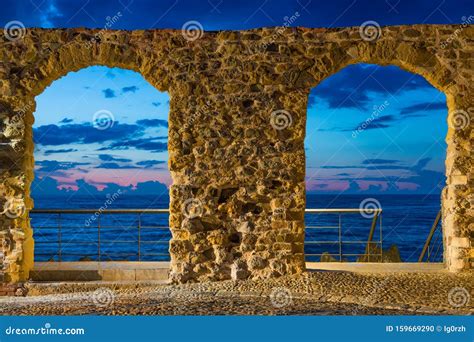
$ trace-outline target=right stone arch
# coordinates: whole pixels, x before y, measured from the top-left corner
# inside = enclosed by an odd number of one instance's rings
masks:
[[[444,253],[443,258],[445,266],[449,271],[459,271],[472,269],[472,261],[474,257],[474,233],[474,212],[473,208],[474,198],[473,186],[474,182],[474,158],[473,147],[474,137],[471,123],[474,119],[474,108],[470,103],[469,95],[472,94],[472,86],[468,81],[473,72],[467,68],[462,70],[462,64],[453,60],[453,52],[448,49],[420,47],[407,43],[397,43],[395,39],[380,40],[376,44],[356,41],[352,44],[331,50],[331,63],[325,63],[322,69],[320,64],[312,66],[306,70],[309,81],[305,86],[306,89],[316,87],[324,79],[338,72],[349,65],[363,63],[385,66],[392,65],[397,66],[404,70],[424,77],[431,85],[445,94],[448,110],[448,129],[446,139],[447,147],[445,164],[446,168],[446,184],[443,189],[441,198],[442,226]]]

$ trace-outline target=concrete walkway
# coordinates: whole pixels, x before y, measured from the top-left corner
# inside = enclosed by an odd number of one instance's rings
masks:
[[[150,281],[157,280],[162,281],[168,279],[169,262],[36,262],[30,278],[34,281]],[[307,267],[308,271],[338,271],[358,273],[379,273],[408,272],[412,273],[441,272],[445,272],[443,263],[345,263],[333,262],[329,263],[315,262],[307,262]]]
[[[308,271],[342,271],[358,273],[383,273],[406,272],[419,272],[423,273],[428,272],[446,272],[445,268],[443,263],[351,263],[329,262],[308,262],[306,265]]]
[[[396,272],[382,273],[335,271],[313,271],[294,276],[248,281],[226,281],[177,285],[160,284],[155,281],[112,282],[102,281],[72,282],[31,282],[26,284],[29,292],[27,297],[0,297],[0,315],[60,315],[83,314],[126,315],[276,315],[297,315],[301,314],[316,315],[416,314],[467,315],[474,314],[472,298],[474,273],[470,272],[461,273],[441,272]]]
[[[164,280],[168,279],[169,262],[36,262],[31,273],[31,280],[36,281],[96,281],[100,280],[105,281],[137,281]]]

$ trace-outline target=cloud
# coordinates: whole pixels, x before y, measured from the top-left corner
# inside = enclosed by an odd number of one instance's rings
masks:
[[[135,93],[139,88],[136,86],[129,86],[127,87],[123,87],[122,90],[123,93],[130,92],[131,92]]]
[[[354,127],[350,129],[343,129],[340,131],[347,132],[353,132],[359,130],[359,129],[368,130],[384,128],[389,128],[394,123],[398,122],[400,118],[398,118],[393,115],[383,115],[385,116],[376,117],[370,121],[365,121],[361,122]]]
[[[113,90],[109,88],[105,89],[101,91],[104,93],[105,98],[115,98],[116,96],[114,90]]]
[[[124,162],[129,162],[133,161],[131,159],[121,158],[117,158],[112,155],[106,154],[99,154],[98,156],[101,161],[107,161]]]
[[[118,141],[111,144],[107,147],[100,148],[98,151],[111,150],[126,150],[132,147],[137,149],[150,151],[157,152],[162,152],[167,151],[167,143],[156,141],[162,137],[154,137],[150,138],[134,139],[125,141]]]
[[[58,123],[67,124],[73,122],[73,119],[68,118],[64,118]]]
[[[110,79],[114,79],[116,76],[114,72],[112,72],[114,71],[110,69],[106,72],[105,76]]]
[[[367,159],[362,161],[362,164],[393,164],[401,162],[399,160],[387,159]]]
[[[138,166],[143,166],[146,168],[152,168],[152,167],[157,165],[166,163],[166,161],[160,160],[146,160],[135,163]]]
[[[347,67],[335,74],[327,78],[311,91],[308,106],[313,107],[320,100],[325,101],[330,108],[366,108],[370,101],[370,94],[375,93],[385,95],[389,95],[405,91],[423,88],[431,88],[432,86],[421,76],[406,72],[395,66],[388,66],[384,67],[376,65],[366,64],[355,64]]]
[[[35,178],[31,187],[33,198],[56,197],[61,196],[70,197],[73,195],[85,196],[89,198],[94,198],[100,196],[105,196],[114,193],[120,193],[119,201],[122,198],[126,199],[126,196],[134,196],[153,195],[149,200],[154,202],[161,196],[167,197],[169,192],[165,184],[155,181],[150,181],[140,182],[134,187],[130,186],[124,186],[114,183],[100,184],[105,186],[103,190],[99,190],[94,184],[82,179],[77,180],[67,188],[59,189],[60,183],[54,178],[48,176]],[[75,191],[72,187],[76,188]]]
[[[161,104],[161,102],[152,102],[152,105],[156,107],[160,106]]]
[[[360,185],[364,184],[369,187],[363,191],[367,193],[386,192],[389,190],[395,193],[414,194],[438,194],[445,185],[446,179],[444,172],[425,170],[432,158],[423,158],[417,161],[415,165],[392,165],[399,161],[386,159],[374,159],[374,161],[390,161],[391,165],[384,164],[380,165],[367,164],[362,166],[358,165],[335,166],[331,165],[327,166],[320,166],[324,169],[355,169],[378,170],[404,170],[407,172],[399,176],[368,176],[354,177],[346,173],[340,173],[335,175],[344,178],[333,178],[315,179],[319,182],[325,182],[326,185],[335,181],[339,182],[344,181],[348,182],[349,186],[342,192],[347,193],[361,193]],[[334,189],[327,187],[321,187],[321,183],[309,190],[309,192],[313,191],[334,193]]]
[[[137,168],[137,167],[130,165],[121,165],[117,163],[113,162],[105,162],[107,163],[102,163],[97,166],[96,168],[103,169],[132,169]]]
[[[401,162],[393,159],[366,159],[362,161],[362,165],[324,165],[319,168],[324,169],[355,169],[378,170],[404,170],[416,172],[423,170],[432,158],[424,158],[420,160],[413,166],[401,165],[393,165]]]
[[[444,110],[447,111],[447,106],[446,102],[425,102],[423,103],[417,104],[405,107],[401,109],[400,114],[405,116],[406,117],[422,116],[426,116],[426,114],[422,114],[416,115],[415,113],[425,112],[430,111]]]
[[[71,148],[70,149],[66,149],[48,150],[44,151],[44,153],[45,155],[56,154],[66,153],[75,152],[79,150]]]
[[[34,129],[34,143],[40,145],[62,145],[75,143],[79,144],[100,143],[107,141],[112,141],[116,140],[120,142],[139,136],[143,132],[143,128],[137,125],[131,124],[122,124],[116,121],[113,126],[107,129],[103,130],[96,129],[91,123],[73,124],[68,124],[59,126],[52,124],[48,125],[44,125]]]
[[[142,119],[135,122],[139,125],[147,127],[168,127],[168,123],[166,120],[156,119]]]
[[[39,174],[46,173],[50,175],[57,176],[65,177],[68,175],[67,171],[74,169],[78,171],[87,172],[87,171],[82,169],[78,169],[78,166],[90,165],[90,163],[72,162],[61,162],[54,160],[35,161],[36,168],[35,172]]]
[[[39,8],[40,14],[40,20],[42,27],[47,28],[55,28],[54,21],[60,18],[64,15],[58,9],[55,4],[53,0],[48,0],[44,2],[40,2],[39,6],[44,8],[40,9]]]

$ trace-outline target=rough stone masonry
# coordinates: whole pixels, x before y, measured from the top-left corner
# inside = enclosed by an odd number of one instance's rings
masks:
[[[320,81],[350,64],[367,63],[396,66],[424,77],[447,96],[449,130],[446,139],[448,146],[446,164],[447,183],[443,190],[442,203],[445,266],[452,271],[471,269],[474,263],[474,232],[473,104],[474,28],[469,25],[415,25],[409,26],[384,27],[368,37],[358,27],[333,29],[305,28],[265,28],[242,31],[202,32],[189,38],[179,30],[124,31],[77,29],[26,29],[20,37],[0,33],[0,166],[0,209],[4,209],[0,219],[0,238],[2,253],[3,282],[14,283],[27,280],[33,264],[34,246],[28,213],[34,207],[29,188],[34,176],[32,128],[36,96],[55,80],[70,72],[96,64],[135,70],[160,91],[167,91],[170,96],[169,131],[169,166],[173,181],[170,191],[171,262],[170,279],[174,282],[213,281],[226,279],[265,278],[304,272],[305,156],[304,143],[308,94]]]

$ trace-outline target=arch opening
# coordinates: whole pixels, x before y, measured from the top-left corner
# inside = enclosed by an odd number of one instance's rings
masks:
[[[443,237],[439,215],[442,208],[441,193],[446,183],[445,171],[447,123],[447,108],[445,95],[433,87],[421,76],[404,71],[395,66],[381,66],[373,64],[353,64],[342,69],[327,78],[312,90],[309,97],[305,145],[306,155],[306,178],[307,208],[332,209],[352,209],[352,212],[343,210],[329,215],[324,213],[305,213],[306,228],[305,249],[306,261],[393,262],[415,262],[419,261],[443,262]],[[436,226],[429,247],[423,253],[424,245],[435,222]]]
[[[30,215],[35,244],[34,255],[35,264],[49,262],[164,261],[169,261],[168,243],[171,236],[168,223],[169,187],[172,181],[168,166],[168,150],[167,146],[169,99],[167,94],[158,91],[138,73],[130,70],[100,66],[91,66],[69,74],[55,81],[36,98],[35,122],[32,128],[34,151],[35,176],[30,188],[30,196],[34,202]]]

